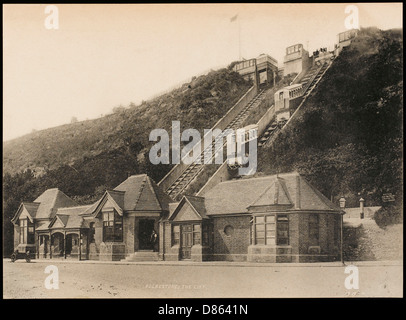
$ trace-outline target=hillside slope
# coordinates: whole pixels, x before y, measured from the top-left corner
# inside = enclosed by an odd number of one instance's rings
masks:
[[[171,169],[172,165],[153,165],[149,162],[148,155],[150,148],[155,142],[149,142],[148,138],[151,130],[161,128],[170,131],[171,121],[178,119],[181,123],[181,130],[188,128],[203,129],[212,127],[239,99],[253,84],[246,81],[237,73],[228,68],[212,72],[194,79],[180,88],[137,106],[131,105],[127,108],[117,108],[113,114],[97,119],[69,124],[33,133],[3,144],[3,217],[4,251],[7,256],[13,249],[13,227],[10,221],[22,201],[32,201],[48,188],[58,188],[81,204],[89,204],[100,198],[105,190],[113,188],[126,179],[128,174],[146,173],[157,182]],[[46,167],[46,175],[35,178],[31,171],[26,168]]]
[[[358,222],[354,225],[344,224],[344,257],[346,261],[383,261],[394,260],[401,261],[403,257],[403,224],[396,224],[380,228],[373,219],[351,219]]]
[[[357,206],[361,194],[369,205],[380,205],[381,193],[390,192],[395,193],[397,201],[402,202],[403,116],[403,58],[402,54],[403,48],[402,31],[396,30],[381,31],[375,28],[368,28],[360,31],[358,36],[336,59],[295,117],[285,128],[269,148],[259,149],[259,171],[269,174],[296,170],[307,177],[317,188],[334,201],[338,201],[341,196],[347,197],[347,206]]]
[[[51,170],[67,164],[72,165],[81,160],[125,147],[132,149],[137,153],[149,145],[148,136],[151,130],[157,128],[169,129],[173,120],[180,120],[183,128],[191,127],[198,129],[209,128],[247,91],[250,86],[239,74],[226,69],[221,69],[199,77],[177,89],[137,106],[132,104],[127,108],[115,108],[114,113],[97,119],[73,123],[32,133],[16,139],[3,143],[3,167],[4,173],[17,173],[28,168],[45,167]]]

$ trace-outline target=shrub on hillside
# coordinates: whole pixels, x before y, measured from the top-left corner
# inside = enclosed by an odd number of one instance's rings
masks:
[[[384,206],[377,211],[376,211],[374,215],[374,219],[378,225],[378,226],[383,227],[385,227],[389,225],[401,223],[403,222],[403,211],[402,206],[396,205],[387,205],[389,206]]]

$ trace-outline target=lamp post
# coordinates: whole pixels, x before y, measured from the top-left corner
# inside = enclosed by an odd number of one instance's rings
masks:
[[[341,214],[341,239],[340,243],[341,247],[341,252],[340,257],[341,255],[341,261],[343,265],[345,265],[344,261],[343,252],[343,216],[345,212],[344,212],[342,213]],[[339,200],[340,207],[343,212],[345,208],[346,199],[343,197],[342,196]]]
[[[365,200],[362,197],[359,199],[360,203],[360,219],[364,219],[364,204]]]

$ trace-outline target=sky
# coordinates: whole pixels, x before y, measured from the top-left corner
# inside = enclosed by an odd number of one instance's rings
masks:
[[[333,48],[338,33],[346,30],[344,22],[349,14],[344,12],[347,4],[249,4],[107,5],[57,5],[59,29],[46,29],[45,22],[52,12],[45,12],[46,4],[3,5],[3,142],[31,132],[69,123],[74,116],[79,120],[93,119],[109,113],[118,105],[127,106],[132,102],[136,104],[188,81],[191,77],[224,67],[242,57],[247,59],[256,57],[263,52],[276,58],[282,68],[286,46],[301,43],[311,52],[321,47]],[[381,29],[402,28],[402,3],[357,3],[360,27],[376,26]],[[237,20],[230,20],[237,15]]]

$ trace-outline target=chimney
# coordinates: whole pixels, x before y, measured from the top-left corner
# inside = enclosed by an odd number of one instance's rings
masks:
[[[296,185],[295,202],[295,209],[299,209],[301,208],[300,199],[301,198],[300,191],[300,176],[298,173],[296,176]]]
[[[365,200],[362,198],[360,198],[360,219],[364,219],[364,204]]]

